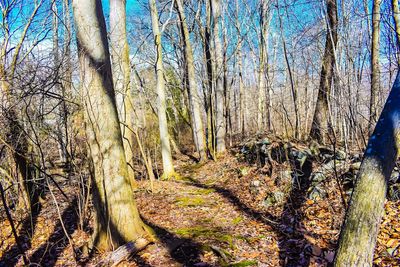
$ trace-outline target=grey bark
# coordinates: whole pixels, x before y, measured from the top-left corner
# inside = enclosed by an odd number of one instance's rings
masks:
[[[212,12],[213,23],[212,24],[214,45],[215,47],[215,95],[216,117],[215,127],[216,135],[216,147],[217,153],[223,153],[226,149],[225,139],[226,131],[226,122],[224,116],[224,96],[223,73],[223,51],[220,34],[221,5],[220,0],[210,0],[210,4]]]
[[[159,27],[158,17],[158,13],[155,0],[149,0],[150,11],[151,13],[152,27],[156,52],[157,55],[155,69],[157,80],[158,108],[159,130],[160,132],[161,148],[163,164],[163,178],[166,179],[172,178],[175,174],[174,168],[172,160],[170,140],[169,136],[167,120],[166,111],[165,83],[164,76],[164,72],[162,54],[161,33]]]
[[[387,188],[387,182],[395,165],[395,161],[398,159],[400,150],[400,75],[398,74],[395,82],[384,107],[374,131],[369,140],[359,172],[341,233],[335,261],[335,266],[372,266],[375,246],[380,224],[384,211],[384,205]]]
[[[180,20],[182,34],[185,53],[185,66],[187,75],[188,83],[189,102],[191,110],[192,115],[191,117],[192,121],[193,135],[198,153],[201,161],[207,158],[206,153],[206,149],[205,145],[203,124],[201,116],[200,107],[200,99],[198,93],[198,87],[196,81],[194,63],[193,53],[191,44],[190,39],[190,35],[187,23],[183,5],[182,0],[176,0],[176,5],[178,12]]]
[[[127,242],[135,240],[140,237],[148,237],[148,232],[139,215],[133,196],[133,191],[130,183],[123,145],[121,130],[118,119],[112,75],[109,50],[104,17],[100,0],[75,0],[72,2],[76,31],[80,66],[81,88],[85,110],[86,131],[91,160],[93,183],[93,195],[96,217],[95,230],[93,236],[93,246],[100,250],[110,250]]]

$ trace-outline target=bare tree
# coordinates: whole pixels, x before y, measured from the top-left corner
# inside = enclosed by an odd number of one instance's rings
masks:
[[[215,101],[216,111],[215,109],[216,117],[215,129],[216,131],[216,147],[217,153],[225,152],[226,148],[225,142],[226,128],[226,122],[224,116],[224,96],[223,73],[223,49],[221,41],[220,32],[221,3],[220,0],[210,0],[210,4],[212,12],[213,24],[212,23],[214,45],[215,47]]]
[[[81,76],[81,88],[83,96],[85,109],[86,131],[92,164],[94,181],[93,186],[93,195],[96,217],[95,230],[93,236],[93,247],[102,250],[110,250],[129,241],[133,241],[149,234],[145,225],[140,218],[133,196],[123,145],[121,130],[119,123],[112,77],[110,57],[104,17],[100,0],[73,0],[73,8],[79,53]]]
[[[372,33],[371,52],[371,87],[370,102],[369,109],[370,107],[369,126],[369,133],[371,134],[377,118],[377,95],[380,89],[380,72],[379,57],[380,35],[380,10],[381,0],[374,0],[373,3]]]
[[[111,44],[112,66],[118,113],[121,124],[125,155],[128,166],[128,170],[132,186],[136,186],[134,175],[133,162],[133,153],[132,148],[134,141],[134,135],[133,131],[134,117],[133,102],[130,81],[130,71],[129,46],[127,41],[126,26],[126,0],[110,0],[110,38]]]
[[[166,113],[166,106],[165,87],[164,72],[162,52],[161,35],[159,27],[157,6],[155,0],[149,0],[149,4],[151,16],[153,34],[154,38],[154,42],[156,50],[156,60],[155,69],[157,80],[158,108],[159,130],[160,132],[161,148],[163,164],[163,179],[169,179],[176,175],[175,174],[174,168],[172,160],[171,150]]]
[[[194,63],[193,53],[190,39],[190,35],[187,23],[183,5],[182,0],[176,0],[176,5],[180,21],[183,42],[185,53],[185,63],[186,73],[188,81],[188,90],[189,100],[191,112],[193,135],[198,153],[201,161],[207,158],[206,152],[206,148],[204,140],[204,135],[203,124],[201,116],[200,107],[200,101],[198,93],[198,87],[196,81]]]
[[[329,125],[329,97],[331,90],[335,61],[335,50],[337,42],[337,28],[338,24],[337,11],[337,4],[336,0],[326,0],[326,8],[328,20],[327,21],[327,30],[325,48],[320,78],[320,82],[315,110],[310,133],[311,138],[323,143],[325,140]]]

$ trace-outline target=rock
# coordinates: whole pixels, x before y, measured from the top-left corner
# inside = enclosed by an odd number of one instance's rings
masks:
[[[285,193],[284,193],[280,191],[276,191],[274,192],[268,193],[267,197],[265,198],[263,202],[263,206],[268,207],[272,205],[278,204],[279,205],[284,203],[285,199]]]
[[[392,184],[394,185],[390,185],[388,191],[387,196],[388,200],[393,201],[395,201],[400,200],[400,184]]]
[[[347,155],[344,151],[338,150],[336,150],[335,159],[338,160],[346,160],[347,156]]]
[[[318,186],[313,187],[311,191],[308,196],[308,198],[315,201],[317,200],[326,198],[327,194],[327,192],[323,189],[321,185],[316,185]]]
[[[316,172],[312,174],[311,181],[312,185],[316,186],[317,185],[326,180],[327,176],[322,172]]]
[[[255,180],[251,182],[251,186],[255,187],[259,187],[261,183],[259,180]]]
[[[392,173],[389,179],[389,184],[393,184],[398,183],[400,182],[400,173],[397,169],[396,171],[397,167]]]

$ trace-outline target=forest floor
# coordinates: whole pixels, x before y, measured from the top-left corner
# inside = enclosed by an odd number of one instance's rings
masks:
[[[152,193],[148,181],[140,181],[138,190],[135,197],[141,214],[145,222],[155,230],[160,241],[150,245],[129,261],[122,262],[120,266],[309,266],[326,266],[333,261],[335,248],[344,214],[344,206],[340,197],[336,179],[327,179],[324,184],[327,194],[324,198],[315,201],[307,197],[308,189],[302,185],[289,187],[283,182],[277,183],[277,179],[288,167],[285,163],[274,166],[274,171],[267,176],[265,169],[245,162],[238,157],[238,150],[233,150],[216,160],[201,164],[187,161],[182,163],[176,168],[182,178],[174,181],[156,181]],[[54,195],[58,200],[58,211],[53,201],[45,201],[40,212],[32,218],[23,213],[16,219],[21,243],[27,259],[35,266],[59,266],[94,265],[107,255],[98,255],[90,259],[75,260],[73,247],[78,248],[88,241],[90,235],[79,228],[73,190],[66,190],[69,201],[65,200],[55,188]],[[375,266],[400,266],[400,201],[387,201],[379,235],[374,260]],[[24,265],[7,220],[0,222],[0,266]],[[285,196],[274,201],[266,201],[271,192],[285,192]],[[66,233],[71,236],[71,241],[66,238]]]

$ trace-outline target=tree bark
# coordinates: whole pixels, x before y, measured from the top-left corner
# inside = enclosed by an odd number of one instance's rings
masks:
[[[57,1],[53,0],[51,6],[52,10],[53,22],[52,29],[53,27],[53,51],[54,67],[54,71],[55,75],[54,82],[55,91],[59,93],[64,97],[65,95],[65,90],[59,78],[60,74],[61,67],[59,53],[60,53],[59,44],[59,37],[58,39],[59,31],[59,14],[57,6]],[[66,117],[66,113],[65,102],[62,98],[59,107],[59,121],[57,124],[57,134],[60,160],[64,165],[68,163],[69,157],[67,147],[67,134],[66,126],[67,128]]]
[[[224,97],[223,74],[223,51],[220,34],[221,3],[220,0],[210,0],[210,4],[212,12],[213,24],[212,23],[214,45],[215,47],[215,87],[215,93],[216,115],[216,147],[217,153],[223,153],[226,149],[225,141],[226,129],[226,122],[224,116]]]
[[[393,18],[394,18],[396,33],[396,42],[397,50],[399,50],[400,48],[400,16],[399,5],[398,0],[392,0]],[[398,63],[400,66],[400,56],[398,52],[397,57]]]
[[[236,27],[238,32],[237,57],[238,76],[239,82],[239,119],[238,123],[239,127],[238,127],[240,132],[243,138],[245,135],[245,112],[246,106],[244,90],[243,73],[243,69],[242,48],[242,40],[240,23],[239,18],[239,0],[236,0]]]
[[[149,231],[141,219],[134,200],[132,188],[130,184],[127,164],[125,158],[121,130],[118,119],[112,75],[105,21],[100,0],[75,0],[72,2],[75,22],[81,77],[81,87],[85,109],[86,133],[90,152],[93,183],[93,195],[96,217],[95,230],[93,236],[93,246],[100,250],[111,250],[127,242],[136,240],[137,238],[149,236]]]
[[[321,143],[324,143],[328,132],[329,122],[329,98],[332,82],[335,63],[335,50],[337,42],[337,28],[338,24],[337,11],[337,4],[336,0],[327,0],[327,10],[328,22],[325,48],[320,78],[320,82],[315,110],[310,133],[311,138]]]
[[[258,102],[257,123],[257,127],[259,132],[263,132],[265,124],[264,122],[265,114],[266,78],[266,72],[267,54],[269,19],[268,8],[269,0],[261,0],[260,15],[260,46],[259,50],[260,50],[259,62],[258,85]]]
[[[196,80],[193,53],[191,44],[190,39],[190,35],[187,23],[183,5],[182,0],[176,0],[176,5],[178,12],[180,20],[182,35],[183,42],[185,51],[185,61],[186,73],[188,81],[189,104],[190,104],[192,116],[192,123],[193,135],[200,160],[205,160],[207,157],[206,153],[206,149],[204,137],[204,132],[200,109],[200,102]]]
[[[373,128],[375,124],[377,117],[377,95],[379,91],[380,85],[380,74],[379,57],[380,35],[380,10],[381,0],[373,0],[373,16],[372,21],[373,27],[372,31],[371,54],[371,82],[370,101],[369,110],[370,108],[369,125],[369,134],[372,134]]]
[[[133,102],[130,81],[130,70],[129,47],[127,40],[126,25],[126,0],[110,0],[110,34],[113,75],[116,94],[116,100],[123,140],[125,155],[128,166],[128,171],[132,186],[135,187],[137,186],[134,175],[133,156],[132,146],[134,141],[134,134],[132,130],[134,126],[134,118]]]
[[[157,56],[155,70],[157,78],[158,109],[159,127],[161,144],[161,148],[163,164],[163,179],[169,179],[176,175],[174,169],[172,159],[170,141],[166,113],[166,107],[165,86],[164,73],[162,53],[161,34],[159,28],[158,17],[158,13],[155,0],[149,0],[150,11],[151,13],[152,27]]]
[[[372,266],[374,251],[377,237],[381,220],[384,210],[384,205],[387,188],[387,182],[395,165],[395,162],[400,154],[400,75],[398,74],[395,82],[373,133],[369,140],[359,172],[341,233],[335,261],[335,266]]]

